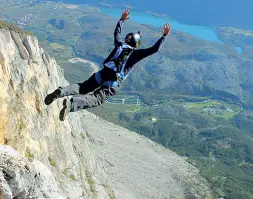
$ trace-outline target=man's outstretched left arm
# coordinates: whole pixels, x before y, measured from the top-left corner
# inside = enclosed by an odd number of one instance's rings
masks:
[[[138,53],[138,61],[140,61],[140,60],[149,56],[159,51],[162,46],[164,43],[168,34],[169,36],[171,32],[171,26],[169,24],[165,24],[164,27],[163,32],[162,30],[163,34],[162,36],[152,47],[144,49],[140,49],[136,50]]]

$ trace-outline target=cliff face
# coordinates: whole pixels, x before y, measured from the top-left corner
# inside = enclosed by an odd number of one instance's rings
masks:
[[[54,199],[67,198],[97,198],[101,199],[114,198],[127,199],[142,198],[205,198],[211,196],[207,181],[201,177],[196,169],[190,165],[181,157],[141,136],[103,120],[86,111],[69,114],[67,119],[63,122],[59,122],[58,115],[62,105],[62,100],[58,100],[48,107],[43,103],[45,96],[59,86],[67,85],[62,70],[50,56],[39,47],[37,39],[33,36],[25,35],[4,29],[0,29],[0,143],[11,146],[0,146],[0,194],[4,195],[4,199],[15,198],[50,198]],[[113,188],[117,187],[117,194]]]
[[[0,149],[1,152],[0,155],[1,170],[0,175],[0,199],[27,198],[38,198],[63,199],[63,197],[59,194],[59,190],[56,183],[51,171],[43,164],[37,160],[28,159],[21,156],[22,155],[10,147],[1,144]]]
[[[107,183],[102,170],[96,163],[90,149],[90,143],[87,137],[85,129],[80,118],[82,113],[76,113],[72,115],[64,122],[60,122],[58,116],[62,101],[60,99],[49,107],[45,106],[43,102],[46,94],[52,91],[59,86],[68,84],[64,78],[62,70],[50,56],[39,47],[37,39],[32,36],[24,35],[8,30],[0,29],[0,136],[1,144],[5,144],[11,146],[23,155],[31,159],[36,159],[44,163],[53,173],[60,191],[63,196],[74,198],[78,198],[82,196],[102,198],[109,198],[114,196],[113,190],[107,187]],[[1,162],[5,160],[1,157]]]

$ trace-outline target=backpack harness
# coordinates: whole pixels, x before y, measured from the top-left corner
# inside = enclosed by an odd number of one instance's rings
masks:
[[[116,87],[120,85],[127,77],[128,75],[125,75],[125,67],[128,60],[130,56],[134,50],[134,48],[129,45],[125,43],[121,44],[116,50],[115,54],[106,62],[104,62],[104,66],[109,68],[115,71],[116,76],[117,80],[115,81],[104,81],[102,80],[100,72],[95,73],[95,77],[98,83],[103,86],[107,86]],[[131,72],[127,73],[129,74]]]

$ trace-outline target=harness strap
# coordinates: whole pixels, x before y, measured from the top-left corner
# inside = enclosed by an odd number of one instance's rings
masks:
[[[125,76],[125,72],[124,72],[126,64],[127,61],[130,56],[133,52],[133,50],[132,50],[127,57],[123,64],[120,72],[116,73],[117,78],[117,82],[118,80],[121,84],[122,80],[123,82],[124,80],[127,76]]]
[[[131,54],[133,53],[134,49],[134,48],[129,45],[125,43],[124,43],[120,46],[119,46],[112,58],[106,63],[104,63],[105,67],[107,67],[115,71],[116,73],[117,81],[103,81],[100,73],[96,75],[96,78],[99,84],[103,85],[112,86],[119,86],[121,82],[125,80],[127,76],[125,76],[125,70],[126,64]],[[123,49],[127,49],[131,49],[131,51],[124,60],[124,61],[121,67],[120,71],[119,71],[117,66],[114,61],[115,60],[119,57],[123,50]]]

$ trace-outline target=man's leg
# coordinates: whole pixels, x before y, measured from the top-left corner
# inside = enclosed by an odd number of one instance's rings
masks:
[[[100,87],[100,83],[99,85],[97,81],[96,82],[95,74],[95,72],[90,78],[82,83],[74,84],[68,86],[63,88],[62,89],[63,92],[62,92],[64,96],[75,95],[81,94],[83,95],[93,91],[99,87]]]
[[[69,100],[64,100],[63,104],[63,108],[60,112],[60,120],[63,121],[68,113],[70,112],[74,112],[89,108],[95,107],[100,105],[106,101],[112,96],[116,94],[116,88],[114,87],[102,86],[93,92],[85,95],[75,96]]]
[[[46,96],[45,100],[44,101],[46,105],[49,105],[58,98],[64,97],[65,96],[81,94],[86,94],[96,89],[100,86],[97,82],[95,78],[95,74],[93,74],[90,78],[82,83],[74,84],[72,84],[66,87],[60,87],[53,92]]]

